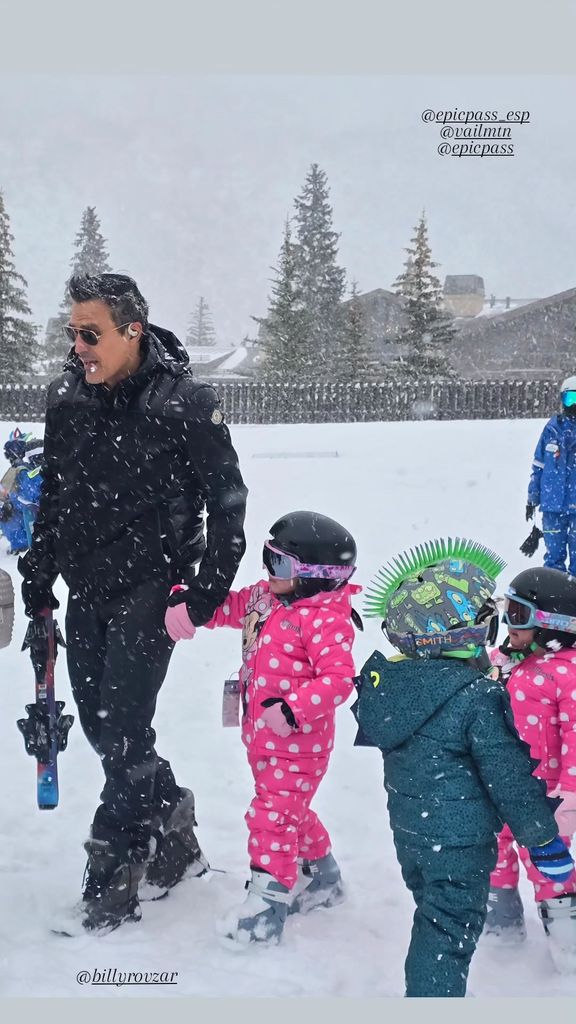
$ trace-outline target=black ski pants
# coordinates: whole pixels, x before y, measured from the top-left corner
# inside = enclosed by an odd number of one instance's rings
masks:
[[[92,603],[84,596],[70,593],[66,617],[67,660],[70,680],[83,731],[102,762],[105,784],[92,826],[92,837],[110,841],[120,857],[137,860],[146,858],[151,832],[151,818],[164,803],[174,801],[180,793],[169,763],[158,756],[155,749],[156,734],[152,726],[158,693],[166,674],[174,645],[165,630],[164,617],[169,588],[165,581],[149,581],[132,592],[110,600]]]

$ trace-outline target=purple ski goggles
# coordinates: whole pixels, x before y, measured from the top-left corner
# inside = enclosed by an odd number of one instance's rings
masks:
[[[264,567],[270,575],[278,579],[311,578],[347,581],[355,571],[355,566],[310,564],[301,562],[294,556],[282,551],[266,541],[263,550],[263,561]]]

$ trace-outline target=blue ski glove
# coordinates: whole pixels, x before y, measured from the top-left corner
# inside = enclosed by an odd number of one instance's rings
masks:
[[[567,846],[561,838],[558,836],[546,845],[529,848],[528,852],[534,865],[541,874],[555,882],[564,882],[568,880],[574,871],[574,862]]]

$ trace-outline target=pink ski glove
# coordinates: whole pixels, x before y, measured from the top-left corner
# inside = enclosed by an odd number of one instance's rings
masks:
[[[268,706],[263,706],[258,716],[273,733],[279,737],[286,738],[292,734],[293,728],[289,723],[283,709],[284,701],[280,700]],[[294,720],[289,708],[287,708],[293,720]]]
[[[183,639],[192,639],[196,633],[196,628],[190,619],[187,609],[186,604],[183,602],[174,606],[169,606],[166,611],[165,616],[165,627],[170,637],[174,642]],[[171,589],[171,594],[188,588],[181,585],[177,585]]]
[[[563,791],[559,786],[548,795],[562,798],[562,802],[555,812],[555,817],[559,830],[561,836],[572,836],[576,831],[576,791]]]

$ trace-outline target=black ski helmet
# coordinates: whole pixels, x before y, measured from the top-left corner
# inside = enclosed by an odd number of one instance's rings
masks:
[[[521,572],[512,580],[507,590],[507,596],[517,596],[532,603],[534,607],[542,611],[576,617],[576,578],[560,570],[546,567],[532,567]],[[552,641],[557,641],[561,646],[570,647],[576,644],[576,634],[547,628],[542,626],[535,631],[535,641],[540,647],[545,647]]]
[[[357,554],[356,543],[349,531],[338,522],[319,513],[308,511],[296,511],[280,517],[270,528],[271,541],[278,549],[293,556],[303,563],[322,565],[355,566]],[[294,594],[295,598],[312,596],[321,591],[331,591],[344,586],[343,582],[338,580],[307,578],[298,580]]]

